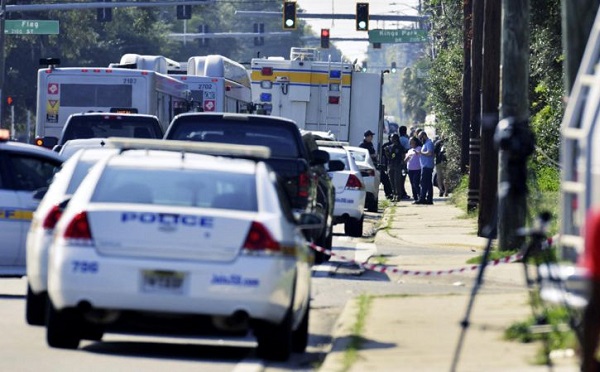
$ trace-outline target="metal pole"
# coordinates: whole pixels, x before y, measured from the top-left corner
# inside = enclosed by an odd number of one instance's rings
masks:
[[[4,101],[3,96],[4,90],[5,62],[4,43],[5,35],[4,31],[5,27],[6,9],[6,0],[0,0],[0,127],[2,126],[3,120],[3,109],[2,109]]]

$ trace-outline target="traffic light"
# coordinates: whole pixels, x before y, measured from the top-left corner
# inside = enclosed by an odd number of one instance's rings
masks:
[[[8,106],[12,106],[14,102],[14,100],[12,96],[8,96],[6,100]]]
[[[291,29],[295,30],[297,28],[296,19],[296,1],[285,1],[283,4],[283,29]]]
[[[191,5],[179,5],[176,7],[177,19],[191,19],[192,12],[192,8]]]
[[[254,33],[264,34],[264,23],[254,23],[253,27]],[[254,45],[256,46],[260,46],[264,45],[264,39],[263,35],[258,37],[254,37]]]
[[[397,67],[396,62],[392,62],[391,65],[391,73],[396,73],[397,71]]]
[[[369,27],[369,3],[356,3],[356,12],[355,16],[356,20],[356,31],[368,31]]]
[[[97,11],[97,21],[100,22],[108,22],[112,21],[112,8],[98,8]],[[112,2],[112,0],[101,0],[101,2]]]
[[[329,38],[330,40],[330,30],[328,29],[321,29],[321,34],[320,38],[321,44],[321,48],[326,49],[330,47]]]

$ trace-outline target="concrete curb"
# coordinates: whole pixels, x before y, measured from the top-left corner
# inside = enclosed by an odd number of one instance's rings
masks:
[[[346,303],[342,312],[335,323],[332,334],[332,343],[331,348],[321,366],[318,370],[320,372],[339,372],[343,369],[345,353],[348,348],[352,338],[352,329],[355,325],[359,309],[358,302],[358,298],[353,298]]]

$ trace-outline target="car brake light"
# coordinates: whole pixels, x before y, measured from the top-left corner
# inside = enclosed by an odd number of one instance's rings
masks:
[[[302,173],[299,175],[298,184],[298,196],[301,197],[308,197],[308,191],[310,182],[309,177],[306,173]]]
[[[281,247],[279,243],[273,239],[270,233],[264,225],[258,222],[253,221],[249,231],[246,238],[243,248],[250,251],[280,251]]]
[[[60,218],[63,212],[62,208],[58,205],[54,205],[46,216],[43,222],[43,228],[46,229],[54,229],[56,224]]]
[[[363,189],[363,185],[359,178],[352,174],[351,173],[348,178],[345,188],[345,189],[354,190],[361,190]]]
[[[91,240],[92,238],[88,220],[86,212],[80,212],[79,214],[75,215],[67,227],[64,234],[64,238],[71,239],[78,239]]]

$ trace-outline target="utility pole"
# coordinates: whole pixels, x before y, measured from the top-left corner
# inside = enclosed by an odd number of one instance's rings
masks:
[[[5,27],[6,11],[6,0],[0,0],[0,127],[3,123],[3,109],[2,109],[4,101],[3,96],[4,92],[5,62],[4,44],[5,36],[4,31]],[[13,135],[13,133],[10,134]]]
[[[479,204],[480,178],[480,135],[481,113],[481,98],[482,48],[483,32],[484,0],[472,0],[472,21],[471,26],[472,30],[471,51],[471,89],[470,112],[469,151],[469,174],[467,206],[469,211],[475,210]]]
[[[463,94],[462,105],[461,140],[460,170],[463,174],[467,172],[469,157],[469,144],[470,122],[471,80],[471,52],[472,18],[472,0],[464,0],[463,5],[463,47],[464,51],[463,60],[463,79],[462,90]]]
[[[498,129],[506,129],[496,133],[504,136],[504,142],[500,144],[499,161],[499,177],[498,192],[499,196],[498,231],[498,244],[500,250],[519,249],[524,240],[523,236],[516,236],[517,229],[525,226],[527,212],[526,197],[527,192],[526,179],[526,157],[521,151],[525,149],[522,143],[530,133],[529,126],[529,107],[528,92],[529,70],[529,34],[530,0],[502,0],[502,7],[501,98],[501,118],[506,119],[506,126],[499,125]]]
[[[599,5],[599,0],[562,0],[562,43],[565,56],[565,84],[567,96],[569,94],[575,80],[579,67],[587,42]]]
[[[481,86],[486,88],[481,93],[482,119],[481,124],[480,195],[478,221],[478,235],[482,236],[486,226],[494,227],[497,222],[497,197],[498,171],[498,154],[494,147],[494,134],[498,120],[500,66],[501,2],[497,0],[485,0],[483,42],[483,61]]]

